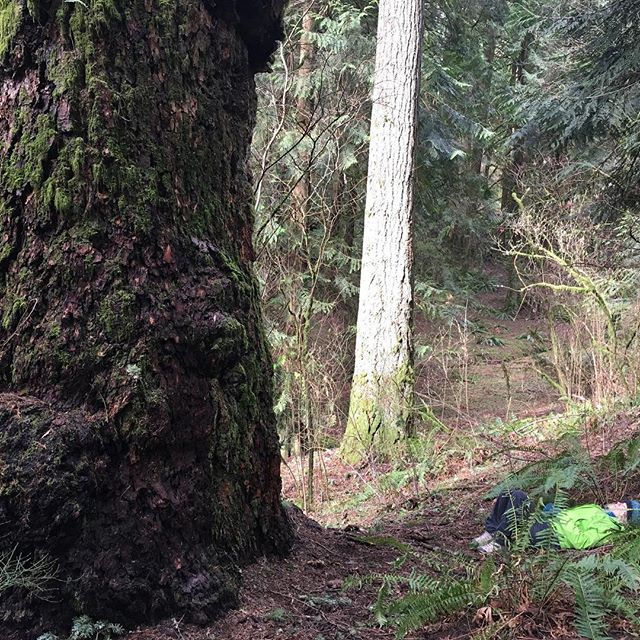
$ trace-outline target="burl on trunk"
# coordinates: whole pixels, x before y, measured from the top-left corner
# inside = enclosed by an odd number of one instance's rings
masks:
[[[14,549],[28,559],[51,558],[59,568],[46,603],[19,589],[0,594],[0,619],[5,633],[55,623],[77,612],[128,623],[175,615],[202,622],[235,600],[238,585],[237,566],[261,553],[286,550],[291,535],[280,502],[279,452],[271,406],[271,366],[262,329],[252,265],[250,186],[245,163],[256,109],[253,74],[265,66],[279,36],[283,0],[0,0],[0,479],[0,552]]]

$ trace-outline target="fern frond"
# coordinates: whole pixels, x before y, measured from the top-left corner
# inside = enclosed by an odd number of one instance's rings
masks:
[[[636,563],[630,563],[620,558],[616,558],[609,555],[606,555],[601,558],[599,563],[605,575],[616,580],[621,586],[631,591],[636,591],[640,590],[640,566],[637,564],[640,558],[636,558]]]
[[[593,640],[610,640],[605,622],[606,609],[604,589],[594,574],[576,564],[572,564],[567,567],[563,573],[562,580],[572,591],[575,597],[576,605],[576,612],[575,625],[578,632],[584,637]]]
[[[477,585],[472,581],[467,580],[438,584],[435,588],[419,593],[409,593],[392,604],[388,610],[388,615],[396,622],[396,638],[403,638],[409,633],[420,628],[430,622],[477,605],[484,597],[478,591]]]

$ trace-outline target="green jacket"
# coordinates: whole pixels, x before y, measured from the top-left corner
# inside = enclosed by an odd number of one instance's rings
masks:
[[[552,526],[556,534],[560,547],[566,549],[587,549],[599,546],[606,543],[608,537],[613,533],[619,531],[624,527],[601,507],[594,504],[588,504],[564,510],[552,519]]]

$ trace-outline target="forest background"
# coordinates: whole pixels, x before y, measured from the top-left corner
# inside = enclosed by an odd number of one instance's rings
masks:
[[[39,285],[19,263],[29,257],[9,244],[0,254],[6,273],[1,322],[9,364],[36,324],[45,326],[40,357],[50,380],[37,369],[38,358],[4,370],[12,393],[24,377],[35,399],[6,393],[4,416],[21,451],[25,423],[44,439],[51,409],[73,434],[89,421],[63,404],[47,407],[36,399],[40,384],[55,399],[63,382],[106,432],[114,413],[132,454],[118,459],[120,476],[103,462],[104,515],[89,539],[99,549],[113,527],[113,548],[149,553],[159,576],[173,555],[138,538],[138,506],[128,488],[131,468],[168,513],[182,524],[163,528],[169,550],[202,515],[207,541],[211,517],[208,499],[236,495],[235,508],[214,514],[218,545],[244,561],[272,551],[286,552],[297,534],[291,557],[243,568],[245,592],[261,594],[252,615],[266,635],[235,629],[243,608],[226,619],[235,637],[272,637],[288,624],[287,637],[403,637],[414,632],[442,638],[639,637],[640,536],[633,530],[592,553],[531,552],[525,531],[499,560],[484,559],[467,548],[473,527],[482,528],[481,502],[514,485],[558,506],[640,497],[638,229],[640,158],[640,2],[636,0],[433,1],[425,2],[413,233],[414,431],[385,456],[370,455],[350,465],[338,451],[347,425],[358,321],[374,64],[380,28],[377,2],[362,0],[291,0],[270,74],[258,75],[258,114],[250,160],[253,177],[254,243],[250,243],[250,210],[236,195],[245,189],[244,158],[253,116],[253,71],[262,69],[278,33],[280,2],[262,3],[271,21],[263,42],[255,17],[242,14],[243,34],[216,13],[212,23],[230,38],[205,37],[213,56],[191,55],[191,35],[210,23],[206,4],[167,3],[158,15],[139,3],[128,6],[144,24],[163,23],[164,47],[144,42],[175,73],[185,97],[196,89],[208,108],[186,112],[208,131],[211,112],[222,118],[216,137],[199,136],[203,161],[192,166],[193,140],[172,125],[177,106],[159,89],[157,109],[171,126],[130,126],[151,105],[142,85],[123,80],[100,47],[133,47],[123,15],[107,15],[104,3],[65,2],[60,14],[75,34],[93,34],[70,47],[65,30],[32,28],[42,18],[11,2],[0,2],[0,59],[37,69],[22,44],[32,33],[48,60],[72,54],[80,69],[98,74],[86,92],[82,73],[66,89],[83,105],[102,100],[117,106],[117,130],[84,122],[93,112],[85,107],[72,114],[93,145],[62,168],[82,176],[76,202],[67,194],[67,173],[47,175],[54,142],[66,150],[67,138],[50,123],[49,102],[37,99],[41,88],[1,96],[21,144],[9,145],[2,167],[17,168],[8,211],[70,211],[96,190],[90,241],[107,248],[129,204],[141,205],[120,238],[141,249],[154,236],[156,274],[162,293],[152,300],[171,322],[133,313],[136,296],[153,289],[118,266],[109,277],[109,298],[92,300],[67,326],[48,322],[58,297],[35,318],[22,289]],[[153,594],[151,562],[138,562],[144,589],[104,553],[110,593],[94,587],[92,546],[79,558],[63,537],[62,549],[88,579],[72,610],[113,617],[113,623],[76,617],[70,638],[121,636],[119,623],[156,619],[130,598],[120,581],[164,612],[164,603]],[[228,252],[195,240],[189,228],[171,223],[174,205],[138,187],[146,173],[128,170],[132,131],[142,148],[152,147],[194,193],[217,205],[197,232],[229,241]],[[0,560],[5,590],[62,583],[49,562],[29,566],[7,537]],[[253,362],[268,362],[250,271],[254,257],[272,360],[284,496],[332,530],[315,525],[290,505],[286,517],[279,497],[278,446],[270,428],[270,375]],[[236,603],[239,571],[214,577],[201,590],[207,601],[185,596],[177,609],[217,616],[221,603]],[[57,483],[65,455],[28,444],[45,473],[34,473],[27,456],[14,456],[27,484],[10,490],[27,497],[41,476]],[[65,274],[65,285],[95,282],[103,261],[78,241],[69,242],[78,272],[68,271],[64,260],[41,261]],[[182,291],[176,272],[204,283],[196,258],[176,264],[173,246],[209,255],[207,276],[225,287]],[[201,316],[171,299],[185,297],[210,325],[237,312],[242,322],[225,321],[223,337],[193,331]],[[170,620],[170,633],[141,628],[138,638],[209,637],[209,630],[183,630],[182,618]],[[65,342],[84,343],[72,326],[89,329],[93,359],[71,358]],[[121,62],[148,70],[149,87],[164,81],[147,55],[121,55]],[[168,507],[155,478],[159,467],[182,496]],[[205,574],[216,562],[192,543],[188,561]],[[238,77],[246,79],[229,105],[208,90],[234,86]],[[112,146],[119,154],[108,186],[92,176],[111,163]],[[214,353],[211,374],[182,354]],[[95,511],[92,499],[87,500],[66,516],[70,522]],[[186,48],[196,82],[184,81],[180,45]],[[77,489],[62,478],[56,486],[65,505]],[[214,157],[227,172],[197,173]],[[197,464],[202,442],[209,442],[208,465]],[[154,340],[164,325],[176,329],[170,340]],[[57,516],[56,490],[41,493]],[[174,463],[175,437],[189,455]],[[99,599],[115,596],[121,604],[108,610]],[[195,215],[196,209],[176,193],[178,206]],[[369,554],[365,573],[350,563]],[[83,218],[60,218],[71,232]],[[98,362],[105,375],[81,375]],[[162,424],[167,440],[150,448]],[[42,230],[35,224],[24,237],[31,242]],[[222,438],[209,437],[220,416]],[[123,82],[136,100],[124,104]],[[18,227],[21,216],[11,214],[6,223]],[[34,255],[56,247],[42,241]],[[215,377],[216,393],[201,392]],[[66,451],[61,428],[54,443]],[[123,495],[133,515],[122,516]],[[173,376],[156,375],[168,363]],[[99,150],[104,163],[88,163]],[[70,578],[63,588],[80,592]],[[106,444],[96,441],[98,460]]]
[[[511,421],[528,413],[514,398],[517,374],[508,361],[498,363],[494,388],[482,392],[497,396],[494,408],[475,413],[468,405],[474,365],[494,347],[510,347],[500,335],[500,323],[520,319],[516,344],[531,345],[529,371],[544,384],[533,387],[535,412],[602,410],[620,402],[635,402],[637,391],[637,236],[634,212],[638,202],[638,2],[469,2],[426,3],[416,196],[414,212],[416,413],[422,427],[415,447],[423,453],[445,435],[451,449],[450,428],[473,433],[481,422]],[[314,503],[315,452],[336,447],[345,428],[354,351],[367,160],[371,84],[375,51],[376,2],[291,2],[286,19],[286,37],[276,56],[273,73],[260,77],[258,124],[253,147],[257,257],[277,383],[277,411],[283,455],[302,454],[292,460],[298,498],[307,507]]]

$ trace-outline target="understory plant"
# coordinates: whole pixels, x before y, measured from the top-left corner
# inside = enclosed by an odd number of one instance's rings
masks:
[[[9,589],[24,589],[40,599],[48,599],[50,582],[56,577],[57,569],[56,563],[47,556],[37,559],[32,558],[21,553],[15,546],[11,551],[0,554],[0,596]]]
[[[596,223],[590,217],[588,211],[589,202],[577,199],[570,204],[572,214],[564,219],[559,218],[557,212],[562,203],[547,196],[543,204],[530,195],[528,206],[522,200],[520,215],[513,225],[513,243],[507,254],[513,259],[521,281],[521,293],[525,294],[524,300],[540,307],[547,315],[551,350],[536,357],[538,372],[568,401],[590,401],[596,405],[606,405],[622,398],[635,399],[638,393],[640,360],[638,285],[640,281],[637,257],[637,244],[629,234],[631,222],[627,216],[615,223]]]
[[[254,192],[256,265],[270,344],[274,355],[276,392],[275,410],[284,459],[298,453],[297,490],[305,510],[322,501],[322,488],[314,485],[319,451],[335,438],[341,422],[352,356],[354,337],[350,329],[354,316],[359,260],[357,219],[366,181],[368,115],[367,100],[374,47],[375,3],[368,1],[359,6],[341,0],[319,3],[296,1],[290,3],[284,19],[285,36],[274,60],[274,73],[258,76],[257,88],[259,103],[257,125],[252,148],[251,165],[256,179]]]
[[[378,597],[372,608],[376,622],[381,626],[392,626],[398,639],[439,620],[453,616],[469,618],[475,628],[470,637],[476,639],[514,638],[517,626],[525,619],[534,624],[540,623],[547,613],[572,610],[574,629],[579,636],[596,640],[608,640],[612,621],[639,630],[636,619],[639,611],[638,598],[640,590],[640,530],[635,528],[616,536],[604,549],[587,552],[560,551],[547,544],[541,549],[528,549],[528,537],[523,528],[523,534],[518,536],[512,547],[495,559],[489,558],[472,567],[460,565],[438,577],[414,571],[408,575],[392,574],[369,576],[363,581],[379,583]]]
[[[125,631],[121,625],[105,621],[94,621],[89,616],[83,615],[73,620],[72,628],[70,634],[65,638],[49,633],[40,636],[37,640],[114,640],[118,637],[124,635]]]
[[[585,500],[604,504],[639,492],[638,471],[640,464],[640,435],[636,434],[614,445],[607,454],[594,458],[589,451],[589,437],[578,438],[575,434],[567,433],[554,444],[558,453],[526,464],[509,475],[490,492],[487,497],[494,497],[503,491],[515,488],[523,489],[534,498],[553,495],[559,491]]]
[[[426,556],[420,557],[424,572],[379,574],[350,580],[350,586],[375,583],[379,585],[378,596],[372,608],[377,624],[395,628],[397,638],[403,638],[408,634],[427,625],[452,616],[466,616],[475,629],[470,637],[476,639],[514,638],[517,627],[525,621],[531,626],[544,626],[554,614],[570,612],[576,635],[594,640],[608,640],[613,626],[640,632],[637,620],[640,608],[640,527],[630,526],[610,538],[603,547],[587,551],[560,550],[555,543],[551,526],[539,536],[536,548],[531,548],[529,532],[531,526],[551,516],[540,509],[534,509],[524,522],[513,521],[514,538],[510,546],[480,562],[473,561],[468,555],[452,556],[453,561],[447,564],[441,554],[432,561]],[[575,501],[592,501],[602,503],[638,491],[637,472],[640,462],[640,436],[636,435],[612,448],[607,454],[594,459],[580,440],[568,437],[560,442],[566,446],[559,454],[524,466],[495,487],[489,498],[509,488],[524,488],[538,505],[552,501],[557,509],[567,508]]]

